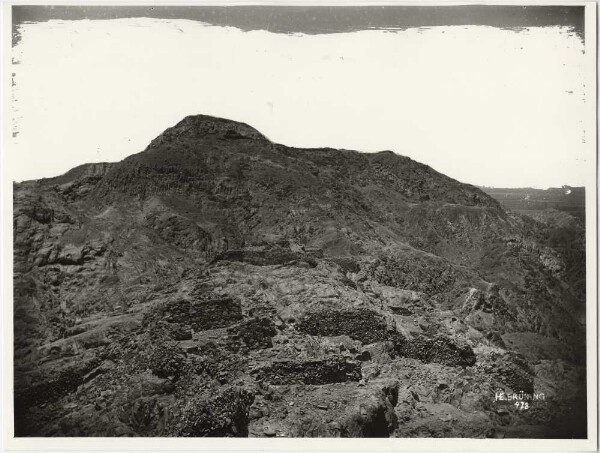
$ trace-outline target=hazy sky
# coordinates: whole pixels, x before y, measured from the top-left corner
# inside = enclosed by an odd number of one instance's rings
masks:
[[[389,149],[429,165],[459,181],[496,187],[582,185],[593,159],[584,142],[596,132],[584,130],[586,107],[583,42],[575,33],[563,27],[531,27],[518,32],[485,26],[440,26],[427,29],[373,30],[331,34],[286,34],[207,25],[197,21],[131,18],[111,20],[54,20],[20,25],[20,39],[13,52],[15,135],[11,152],[15,180],[54,176],[85,162],[116,161],[144,149],[153,138],[188,114],[208,114],[246,122],[276,142],[299,147],[331,147],[371,151]]]

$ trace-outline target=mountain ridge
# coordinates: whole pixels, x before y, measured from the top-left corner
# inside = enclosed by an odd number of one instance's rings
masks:
[[[149,151],[156,148],[161,149],[160,144],[167,144],[167,151],[169,141],[179,140],[187,134],[193,134],[188,138],[197,139],[206,138],[211,135],[226,140],[256,140],[268,142],[274,151],[283,149],[290,150],[301,155],[304,154],[329,152],[346,153],[367,158],[362,162],[379,161],[386,163],[385,156],[392,156],[400,162],[413,162],[434,173],[445,178],[450,182],[457,183],[474,190],[474,193],[484,198],[488,198],[487,202],[492,204],[496,202],[490,197],[486,197],[485,192],[481,191],[474,185],[463,183],[448,177],[426,165],[419,163],[408,157],[397,154],[393,151],[387,150],[371,153],[349,150],[343,150],[331,148],[302,148],[290,147],[272,142],[265,136],[252,127],[245,123],[207,115],[189,115],[175,125],[168,128],[150,143],[144,151],[132,155],[119,162],[111,163],[95,163],[83,164],[61,175],[50,178],[43,178],[46,182],[59,178],[64,178],[72,172],[81,167],[103,165],[110,167],[135,158],[140,158]],[[305,159],[310,159],[310,156],[305,156]]]

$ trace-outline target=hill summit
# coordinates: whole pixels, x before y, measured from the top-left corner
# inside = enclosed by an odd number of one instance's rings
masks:
[[[115,163],[82,165],[58,177],[14,184],[15,378],[15,419],[17,436],[277,436],[514,437],[585,436],[585,421],[577,416],[585,405],[585,295],[585,253],[570,244],[572,232],[509,211],[480,189],[451,179],[429,167],[389,151],[372,154],[326,148],[298,149],[274,143],[247,124],[203,115],[190,116],[163,132],[142,152]],[[531,395],[527,411],[497,397],[498,393]]]

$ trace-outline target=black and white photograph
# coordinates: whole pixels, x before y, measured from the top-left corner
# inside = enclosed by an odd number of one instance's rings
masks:
[[[104,437],[112,448],[131,449],[118,438],[137,438],[149,448],[214,447],[230,438],[248,438],[238,449],[329,448],[399,449],[404,445],[462,449],[456,438],[487,448],[593,450],[597,448],[597,187],[596,3],[281,3],[96,4],[7,2],[3,7],[3,112],[2,183],[3,427],[7,449],[43,449],[52,446],[93,448],[85,442]]]

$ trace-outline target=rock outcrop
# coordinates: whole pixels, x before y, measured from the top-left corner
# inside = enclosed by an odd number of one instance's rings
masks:
[[[422,164],[389,151],[369,154],[336,149],[296,149],[273,143],[249,125],[200,115],[188,117],[153,140],[146,150],[117,163],[82,165],[59,177],[14,184],[14,323],[15,427],[18,436],[159,436],[516,437],[582,437],[587,426],[568,409],[585,403],[585,291],[583,225],[577,221],[543,222],[511,212],[478,188],[455,181]],[[494,398],[498,391],[520,394],[544,393],[548,398],[532,401],[530,410],[520,410]]]

